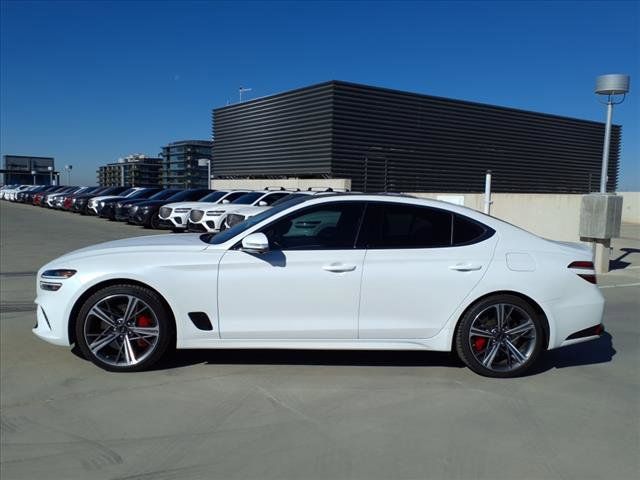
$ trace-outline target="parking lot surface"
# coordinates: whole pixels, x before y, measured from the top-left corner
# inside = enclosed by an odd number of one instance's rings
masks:
[[[524,378],[499,380],[478,377],[448,354],[425,352],[203,351],[178,352],[155,371],[131,374],[107,373],[63,348],[51,346],[33,337],[35,273],[45,262],[71,250],[102,241],[145,234],[160,233],[98,219],[0,201],[1,237],[0,301],[1,435],[1,479],[279,479],[637,479],[640,423],[640,225],[624,225],[622,237],[614,241],[613,272],[598,279],[607,301],[605,324],[608,333],[598,340],[547,353],[537,371]]]

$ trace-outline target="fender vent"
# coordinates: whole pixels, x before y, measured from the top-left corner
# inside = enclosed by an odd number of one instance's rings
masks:
[[[206,313],[202,312],[189,312],[188,315],[192,322],[197,328],[201,330],[205,330],[209,331],[213,329],[212,325]]]

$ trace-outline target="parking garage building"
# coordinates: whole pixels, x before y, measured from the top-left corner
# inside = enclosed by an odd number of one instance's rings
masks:
[[[220,108],[213,110],[214,159],[213,176],[218,179],[348,178],[354,190],[373,192],[453,192],[470,193],[483,191],[485,171],[493,171],[493,192],[562,193],[587,193],[599,187],[604,127],[602,123],[516,109],[336,81],[323,83]],[[613,192],[617,185],[621,128],[615,124],[612,130],[607,187]]]

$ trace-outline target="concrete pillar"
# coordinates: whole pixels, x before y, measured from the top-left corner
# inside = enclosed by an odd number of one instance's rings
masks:
[[[611,239],[604,239],[594,242],[594,264],[595,272],[598,274],[609,273]]]

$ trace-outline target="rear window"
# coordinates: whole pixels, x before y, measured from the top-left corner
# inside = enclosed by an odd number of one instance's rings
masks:
[[[466,217],[456,214],[454,217],[453,240],[453,246],[459,246],[473,244],[490,237],[494,232],[493,230],[480,223]]]
[[[400,204],[370,204],[367,209],[362,232],[364,245],[368,248],[432,248],[450,246],[452,229],[452,213],[444,210]]]
[[[470,245],[485,240],[493,235],[494,230],[474,220],[444,209],[402,204],[396,204],[370,203],[368,207],[358,241],[358,246],[372,249],[435,248]]]

